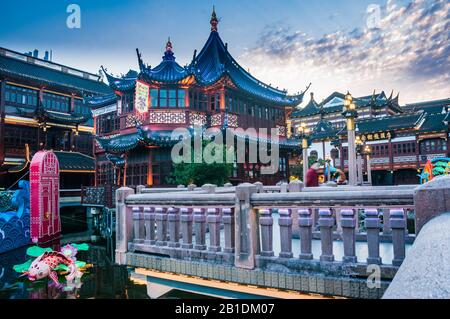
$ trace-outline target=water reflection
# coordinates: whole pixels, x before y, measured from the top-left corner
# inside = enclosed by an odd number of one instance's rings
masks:
[[[49,280],[45,279],[34,282],[29,281],[23,277],[19,278],[19,275],[11,268],[16,264],[21,264],[30,258],[26,254],[26,247],[0,255],[0,299],[71,299],[75,298],[90,299],[99,299],[103,298],[112,299],[116,298],[125,299],[139,299],[148,298],[146,285],[137,284],[130,279],[130,269],[124,266],[118,266],[113,263],[113,255],[111,239],[100,242],[91,243],[89,251],[79,251],[77,258],[93,265],[93,267],[86,269],[80,281],[67,286],[64,281],[62,287],[59,287]]]

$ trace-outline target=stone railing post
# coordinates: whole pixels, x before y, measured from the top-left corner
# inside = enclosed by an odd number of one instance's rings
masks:
[[[215,208],[209,208],[207,211],[207,220],[210,238],[210,243],[208,249],[208,251],[214,252],[218,252],[221,251],[220,240],[220,227],[221,217],[219,213],[219,210]]]
[[[391,263],[395,266],[400,266],[405,258],[405,234],[406,222],[404,216],[404,209],[390,209],[390,226],[392,230],[392,238],[394,257]]]
[[[284,258],[293,258],[292,245],[292,223],[293,223],[290,209],[279,209],[279,217],[278,221],[280,229],[280,241],[281,249],[279,257]]]
[[[356,225],[356,221],[354,215],[354,209],[341,209],[340,213],[342,232],[342,237],[344,250],[344,254],[343,261],[346,262],[356,263],[357,259],[355,250],[356,240],[356,231],[355,233]]]
[[[261,229],[261,250],[260,255],[263,256],[270,257],[274,256],[273,245],[273,220],[271,210],[267,209],[260,209],[259,212],[259,221]]]
[[[288,184],[284,182],[282,184],[281,182],[280,189],[280,193],[284,193],[288,192]]]
[[[167,244],[167,218],[166,209],[164,208],[159,207],[155,209],[155,216],[157,228],[157,238],[156,245],[159,246],[166,246]]]
[[[303,182],[299,180],[294,180],[296,181],[291,181],[288,186],[288,191],[292,193],[293,192],[300,192],[302,191],[304,187],[304,183]]]
[[[211,194],[215,193],[216,188],[217,186],[213,184],[205,184],[201,187],[204,192]]]
[[[299,227],[300,241],[301,249],[299,257],[300,259],[309,260],[313,259],[312,248],[312,231],[313,221],[311,217],[311,213],[310,209],[298,209],[298,223]]]
[[[365,209],[365,224],[367,235],[368,254],[367,263],[370,264],[381,264],[382,260],[380,256],[380,250],[379,246],[380,240],[380,221],[378,211],[377,209]]]
[[[144,233],[145,229],[144,218],[141,207],[133,207],[132,210],[133,215],[134,233],[134,237],[133,242],[137,244],[140,244],[144,242]]]
[[[233,184],[228,182],[229,183],[226,183],[222,186],[225,187],[233,187]]]
[[[450,175],[447,176],[435,177],[431,181],[417,187],[414,191],[415,227],[415,233],[418,234],[423,226],[431,219],[445,212],[450,212]]]
[[[180,213],[181,211],[180,221],[181,219],[181,227],[182,241],[181,248],[186,249],[192,249],[193,247],[192,241],[193,227],[193,218],[191,210],[187,208],[181,208]]]
[[[142,194],[142,190],[146,188],[144,185],[139,185],[137,186],[136,187],[136,194]]]
[[[234,207],[233,209],[229,208],[224,208],[223,207],[222,212],[223,217],[222,217],[224,225],[225,243],[224,252],[227,253],[234,253],[235,241],[235,228],[234,211]]]
[[[334,261],[333,248],[333,232],[334,220],[330,209],[319,209],[319,221],[321,243],[322,253],[320,257],[320,261]]]
[[[150,245],[154,245],[155,243],[155,214],[153,208],[149,207],[144,207],[144,211],[145,229],[146,238],[145,239],[145,244]]]
[[[180,223],[179,208],[173,207],[172,207],[167,210],[168,227],[169,231],[169,239],[168,246],[174,248],[180,247],[179,239],[180,231],[179,226],[180,228]]]
[[[125,200],[129,195],[134,194],[134,190],[127,187],[123,187],[116,190],[116,240],[115,261],[120,265],[125,265],[127,262],[126,258],[126,254],[128,250],[128,243],[132,241],[133,235],[133,222],[132,209],[125,204]]]
[[[264,193],[264,186],[262,182],[256,182],[252,185],[255,185],[257,190],[257,193]]]
[[[235,221],[235,267],[242,268],[253,269],[255,266],[255,258],[258,248],[258,243],[257,218],[256,213],[251,204],[251,196],[257,191],[256,186],[249,183],[244,183],[236,187]]]
[[[193,217],[195,233],[195,240],[194,249],[197,250],[206,250],[205,238],[206,234],[206,218],[205,214],[204,209],[200,208],[194,208],[193,212],[194,216]]]

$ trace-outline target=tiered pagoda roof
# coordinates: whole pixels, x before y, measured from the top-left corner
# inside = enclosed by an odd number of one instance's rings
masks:
[[[154,82],[159,83],[173,84],[182,83],[195,83],[201,86],[210,86],[224,79],[229,79],[234,86],[242,90],[252,96],[259,99],[283,106],[295,106],[301,103],[303,99],[304,92],[294,95],[287,95],[287,91],[277,89],[258,80],[238,64],[229,52],[226,44],[224,44],[217,30],[218,21],[214,10],[211,19],[211,32],[209,37],[199,54],[194,53],[193,59],[189,65],[185,67],[180,66],[175,60],[171,40],[168,41],[162,62],[157,66],[153,68],[143,63],[141,56],[138,50],[138,59],[140,70],[139,76],[131,76],[115,77],[105,72],[109,83],[112,89],[122,91],[126,91],[134,88],[137,79],[142,79],[150,83]]]
[[[140,77],[149,82],[177,83],[190,76],[190,73],[187,68],[180,66],[175,60],[172,44],[169,37],[169,39],[166,45],[166,50],[162,58],[162,62],[154,68],[144,65],[141,58],[139,51],[137,51],[141,73]]]

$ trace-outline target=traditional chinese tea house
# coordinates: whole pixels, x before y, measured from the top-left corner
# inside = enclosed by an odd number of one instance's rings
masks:
[[[208,40],[198,54],[194,52],[193,59],[188,65],[183,67],[176,62],[172,43],[169,38],[161,63],[154,67],[145,64],[137,49],[139,72],[131,71],[120,77],[114,76],[105,71],[110,87],[116,92],[106,97],[91,99],[89,102],[93,110],[97,140],[95,151],[97,169],[96,184],[157,185],[167,185],[172,166],[171,155],[171,148],[176,141],[170,139],[172,130],[181,127],[190,128],[196,125],[221,129],[256,128],[276,129],[276,133],[279,138],[280,159],[278,173],[271,175],[261,175],[261,163],[235,163],[231,179],[236,182],[249,181],[261,181],[265,183],[274,183],[289,177],[287,161],[290,153],[298,148],[298,141],[288,140],[286,135],[286,110],[299,105],[302,101],[304,92],[294,95],[288,95],[286,91],[277,89],[258,80],[238,64],[219,35],[218,28],[218,20],[213,10],[210,22],[211,30]],[[256,140],[263,139],[270,140],[274,136],[266,135],[243,137]]]

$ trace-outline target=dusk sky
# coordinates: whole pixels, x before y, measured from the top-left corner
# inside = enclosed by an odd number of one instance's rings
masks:
[[[311,88],[319,102],[335,91],[343,92],[349,90],[356,96],[371,94],[373,90],[400,93],[400,104],[418,101],[450,97],[450,1],[446,0],[398,0],[394,1],[338,0],[307,1],[301,0],[242,0],[236,1],[214,0],[169,1],[117,0],[45,0],[41,1],[2,1],[0,16],[0,46],[22,52],[39,49],[42,55],[45,50],[53,50],[53,61],[96,73],[102,64],[113,74],[125,73],[130,69],[138,69],[135,49],[139,48],[146,63],[155,66],[160,62],[168,35],[172,41],[177,62],[184,65],[191,61],[194,49],[200,50],[210,33],[209,21],[213,3],[220,21],[219,32],[223,41],[228,43],[228,49],[241,65],[259,79],[276,87],[288,89],[289,93],[301,91],[311,82]],[[73,2],[81,7],[81,29],[70,29],[66,26],[67,6]],[[376,24],[368,24],[375,15],[366,11],[371,4],[379,4],[380,14]]]

